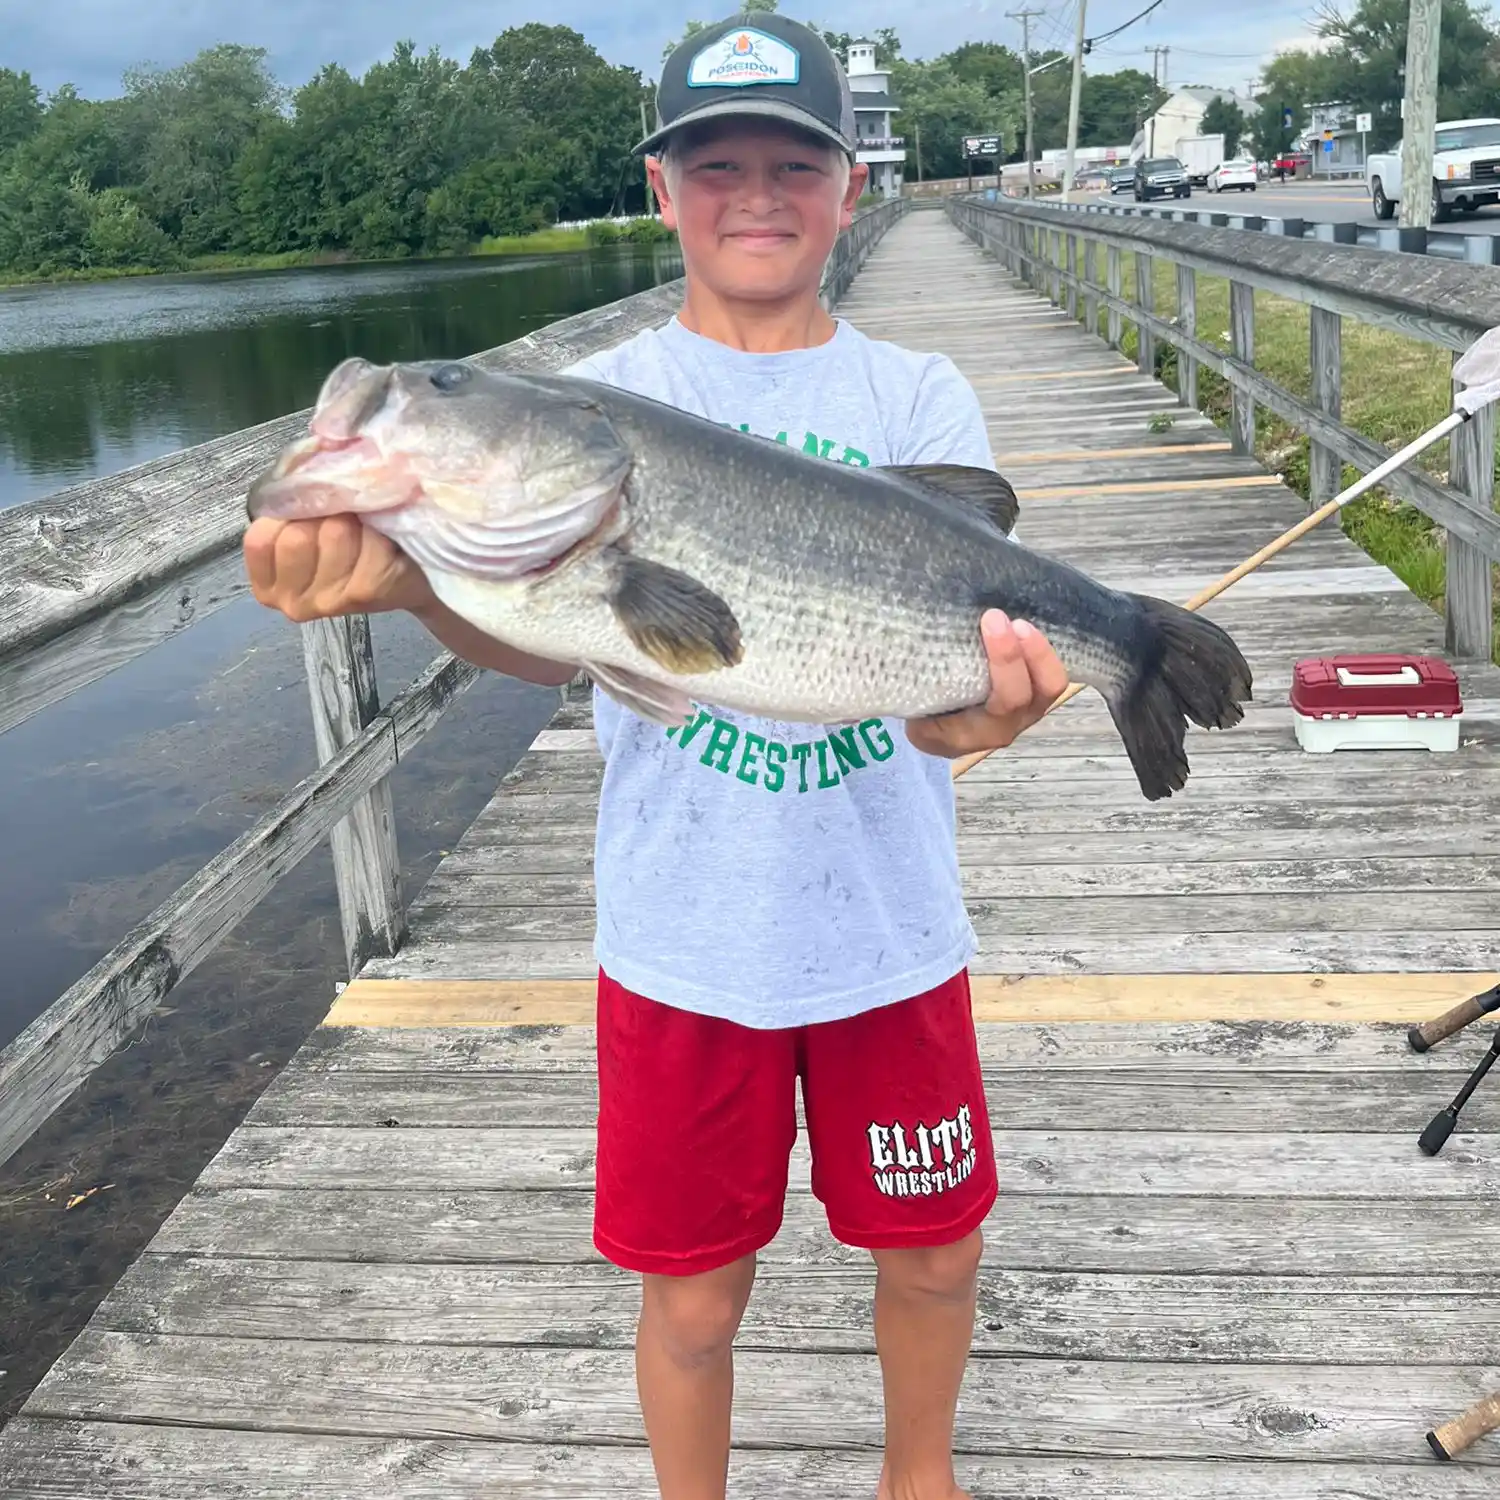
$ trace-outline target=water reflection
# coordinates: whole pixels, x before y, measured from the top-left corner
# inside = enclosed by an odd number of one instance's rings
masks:
[[[329,368],[351,354],[379,361],[469,354],[507,341],[559,318],[645,289],[681,273],[676,252],[668,247],[614,247],[576,254],[151,279],[0,291],[0,509],[308,406]]]

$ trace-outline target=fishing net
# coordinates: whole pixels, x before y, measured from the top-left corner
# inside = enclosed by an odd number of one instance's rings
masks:
[[[1454,364],[1452,376],[1466,388],[1455,397],[1454,409],[1470,415],[1500,398],[1500,328],[1494,328],[1482,335]]]

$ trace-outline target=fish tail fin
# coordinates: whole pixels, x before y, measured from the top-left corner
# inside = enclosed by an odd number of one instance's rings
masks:
[[[1135,680],[1105,699],[1145,796],[1152,801],[1169,796],[1186,784],[1189,768],[1184,746],[1188,719],[1203,728],[1227,728],[1239,722],[1252,689],[1252,671],[1235,642],[1219,624],[1175,604],[1148,596],[1133,596],[1143,613],[1148,647],[1145,664]]]

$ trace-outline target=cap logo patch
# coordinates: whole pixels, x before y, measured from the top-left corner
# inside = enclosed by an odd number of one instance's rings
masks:
[[[710,44],[694,56],[689,67],[687,82],[690,87],[738,87],[759,84],[796,84],[800,75],[800,58],[796,49],[779,39],[756,29],[745,29],[727,35]]]

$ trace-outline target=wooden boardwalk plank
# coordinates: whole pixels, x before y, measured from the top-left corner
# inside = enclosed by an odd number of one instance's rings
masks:
[[[500,1442],[638,1444],[644,1441],[631,1352],[605,1348],[459,1346],[126,1334],[87,1330],[37,1388],[26,1414],[78,1420],[103,1411],[124,1420],[420,1439],[466,1437]],[[1481,1364],[1379,1366],[999,1359],[974,1361],[957,1417],[956,1444],[965,1454],[1082,1450],[1091,1456],[1413,1462],[1427,1425],[1500,1385],[1500,1368]],[[736,1357],[736,1441],[752,1447],[878,1448],[882,1429],[878,1366],[873,1355],[747,1350]],[[1475,1447],[1466,1462],[1497,1470],[1500,1451]]]
[[[977,1358],[1130,1359],[1181,1363],[1324,1364],[1335,1347],[1340,1365],[1500,1365],[1500,1288],[1488,1272],[1409,1278],[1374,1275],[1317,1278],[1222,1274],[1191,1276],[1093,1275],[986,1267],[981,1270],[973,1350]],[[605,1263],[553,1266],[334,1263],[321,1261],[247,1261],[151,1254],[144,1256],[112,1292],[92,1327],[118,1333],[274,1340],[293,1327],[299,1340],[504,1347],[632,1348],[640,1302],[640,1281]],[[761,1268],[735,1347],[743,1350],[874,1353],[869,1311],[875,1272],[867,1263],[835,1266],[777,1265]]]
[[[988,1074],[986,1098],[992,1124],[1009,1130],[1132,1130],[1329,1132],[1385,1134],[1403,1123],[1415,1134],[1461,1085],[1470,1068],[1450,1068],[1445,1072],[1263,1072],[1249,1077],[1199,1070],[1181,1075],[1160,1069],[1061,1070],[1023,1083],[1011,1069]],[[422,1072],[373,1074],[296,1072],[286,1074],[258,1101],[245,1123],[286,1128],[333,1126],[405,1128],[426,1126],[536,1128],[542,1126],[592,1128],[597,1115],[598,1091],[592,1073],[518,1072],[498,1076],[474,1070],[461,1075]],[[1474,1132],[1500,1131],[1500,1096],[1480,1092],[1464,1112],[1465,1127]]]
[[[1208,608],[1245,645],[1258,696],[1233,734],[1189,736],[1195,775],[1180,798],[1145,804],[1102,703],[1089,693],[959,783],[959,853],[981,946],[973,992],[1003,1194],[986,1224],[975,1357],[959,1414],[960,1476],[979,1500],[1479,1500],[1494,1493],[1500,1446],[1486,1439],[1453,1465],[1435,1465],[1422,1434],[1500,1384],[1500,1296],[1487,1273],[1500,1227],[1500,1093],[1480,1093],[1439,1158],[1421,1155],[1414,1138],[1469,1073],[1483,1045],[1468,1035],[1418,1058],[1404,1029],[1495,982],[1500,937],[1500,671],[1461,662],[1467,709],[1460,754],[1312,757],[1297,751],[1285,699],[1295,658],[1334,649],[1442,649],[1442,621],[1332,527],[1314,534]],[[630,1348],[639,1288],[593,1247],[592,853],[599,764],[586,701],[566,703],[420,894],[407,948],[368,967],[236,1131],[0,1441],[0,1493],[18,1500],[366,1500],[524,1494],[537,1500],[645,1500],[656,1493],[642,1439]],[[1293,492],[1224,446],[1223,432],[985,259],[937,213],[920,213],[880,243],[840,309],[873,335],[946,351],[975,384],[999,464],[1022,492],[1022,540],[1081,564],[1105,582],[1183,599],[1306,513]],[[782,1230],[766,1249],[739,1345],[733,1496],[873,1494],[881,1395],[869,1321],[870,1257],[831,1238],[799,1136]]]
[[[514,1495],[539,1500],[658,1500],[649,1454],[642,1448],[470,1441],[446,1436],[423,1440],[296,1434],[22,1418],[8,1427],[4,1447],[7,1500],[144,1500],[364,1500],[490,1500]],[[1492,1500],[1496,1475],[1490,1466],[1436,1465],[1414,1452],[1400,1464],[1342,1463],[1284,1458],[1236,1461],[1230,1473],[1217,1461],[1112,1459],[1074,1452],[1055,1456],[969,1456],[960,1466],[960,1477],[980,1500],[1227,1500]],[[733,1500],[788,1500],[791,1496],[874,1495],[880,1457],[864,1451],[781,1448],[736,1453],[729,1492]],[[87,1491],[65,1475],[87,1473]]]
[[[1371,1203],[1417,1199],[1496,1200],[1500,1195],[1500,1160],[1489,1147],[1493,1139],[1460,1129],[1436,1159],[1416,1152],[1414,1136],[1425,1116],[1398,1134],[1229,1131],[1193,1134],[1168,1131],[994,1130],[994,1148],[1000,1179],[1008,1195],[1069,1193],[1091,1196],[1237,1196],[1274,1200],[1352,1198]],[[232,1135],[199,1179],[205,1187],[267,1187],[384,1190],[420,1183],[430,1190],[593,1189],[595,1135],[590,1128],[431,1127],[418,1129],[328,1126],[313,1129],[245,1126]],[[810,1192],[810,1160],[804,1136],[791,1152],[790,1193]]]
[[[1461,1197],[1372,1202],[1359,1197],[1288,1199],[1211,1195],[1188,1198],[1050,1193],[1022,1194],[1003,1191],[985,1226],[987,1265],[1081,1274],[1206,1274],[1251,1269],[1258,1274],[1308,1277],[1368,1274],[1373,1267],[1394,1278],[1447,1276],[1455,1265],[1486,1268],[1494,1261],[1494,1212]],[[592,1197],[576,1189],[529,1190],[441,1189],[392,1182],[386,1189],[308,1187],[196,1189],[183,1200],[152,1243],[157,1252],[246,1259],[495,1264],[571,1263],[599,1259],[592,1245]],[[781,1232],[758,1258],[764,1264],[868,1263],[868,1256],[833,1241],[821,1206],[808,1192],[789,1193]]]

